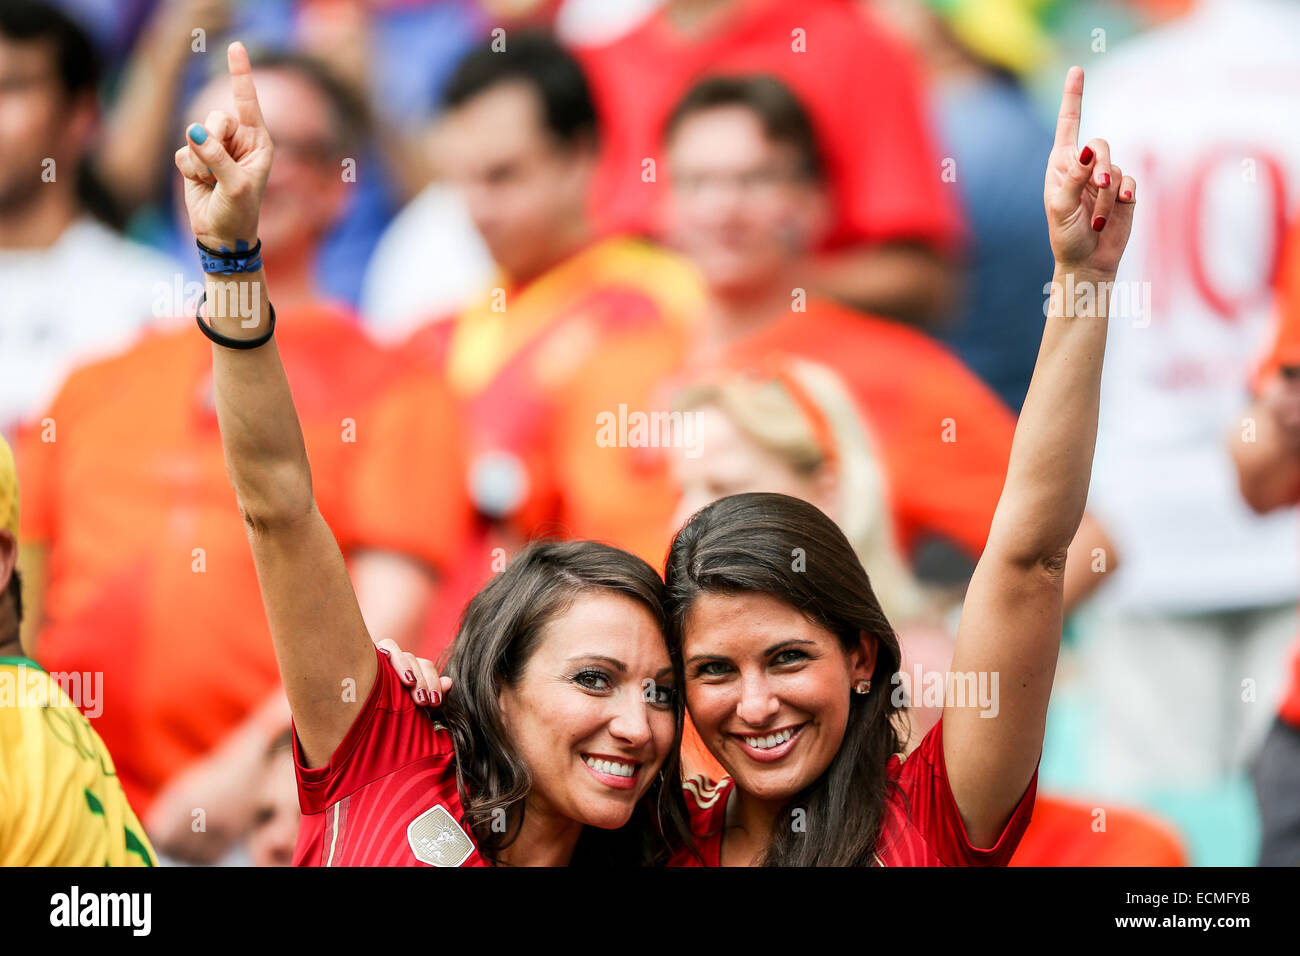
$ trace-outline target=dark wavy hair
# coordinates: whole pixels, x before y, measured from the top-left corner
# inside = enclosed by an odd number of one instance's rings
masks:
[[[671,639],[665,622],[663,581],[650,565],[627,552],[596,542],[537,541],[527,546],[467,606],[444,669],[455,683],[442,712],[455,743],[459,789],[465,810],[463,822],[473,830],[480,853],[495,865],[520,832],[532,783],[528,768],[512,744],[497,700],[501,689],[516,683],[543,639],[545,624],[562,614],[582,595],[604,591],[629,596],[649,610],[665,639],[675,679],[674,711],[676,723],[673,745],[657,777],[625,826],[614,830],[584,826],[570,864],[608,866],[660,865],[680,847],[691,845],[688,817],[682,793],[679,750],[684,716],[683,667],[680,645]],[[503,810],[507,824],[504,831],[491,825]]]
[[[697,512],[677,533],[670,549],[665,573],[670,633],[681,647],[685,623],[698,597],[705,594],[763,593],[783,601],[838,638],[846,651],[855,648],[864,634],[875,638],[878,648],[872,679],[874,692],[864,695],[850,693],[850,711],[844,739],[824,774],[794,796],[778,816],[762,866],[871,866],[881,841],[886,805],[893,789],[886,769],[891,756],[903,749],[897,722],[899,711],[889,691],[890,679],[900,666],[899,641],[874,595],[867,573],[840,528],[818,508],[802,500],[781,494],[750,493],[724,497]],[[810,824],[805,832],[797,832],[788,823],[794,810],[803,809]]]

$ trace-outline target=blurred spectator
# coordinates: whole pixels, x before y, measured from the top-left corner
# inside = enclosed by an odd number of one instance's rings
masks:
[[[247,851],[253,865],[263,867],[274,866],[291,866],[301,818],[292,753],[292,731],[286,731],[273,742],[266,752],[260,778],[255,782],[256,792],[252,824],[247,840]]]
[[[431,315],[447,314],[468,307],[491,282],[495,268],[491,254],[479,234],[460,193],[440,175],[402,208],[381,237],[370,260],[362,287],[360,308],[370,331],[383,341],[397,342],[409,336]],[[505,24],[503,42],[508,43],[520,21],[542,23],[553,14],[556,37],[566,46],[610,42],[642,21],[662,0],[571,0],[558,4],[550,0],[534,3],[513,1],[483,4],[493,25]],[[438,167],[437,149],[432,149],[432,166]],[[407,123],[419,122],[412,116]]]
[[[1256,398],[1240,428],[1233,427],[1228,441],[1237,466],[1241,491],[1246,501],[1260,514],[1300,503],[1300,219],[1295,220],[1285,245],[1278,285],[1278,323],[1273,347],[1253,380]],[[1253,767],[1262,828],[1259,865],[1300,865],[1300,641],[1290,651],[1288,686],[1280,708]]]
[[[88,41],[78,27],[51,6],[26,0],[8,0],[0,5],[0,289],[0,433],[12,433],[18,422],[46,406],[73,365],[120,348],[150,322],[153,284],[169,281],[178,268],[161,256],[125,240],[89,213],[100,193],[82,167],[96,136],[98,64]]]
[[[845,386],[828,367],[775,354],[761,371],[717,372],[687,385],[674,397],[674,411],[692,415],[699,455],[673,455],[673,477],[681,496],[672,524],[679,528],[692,514],[720,497],[749,492],[777,492],[810,501],[838,522],[871,576],[873,589],[891,623],[900,625],[916,618],[923,608],[922,591],[901,557],[888,508],[888,488],[874,440]]]
[[[1040,120],[1018,74],[1039,65],[1050,45],[1033,12],[1045,6],[1038,0],[956,0],[875,0],[870,4],[914,46],[930,80],[931,98],[948,180],[958,190],[970,234],[962,292],[954,310],[935,326],[935,333],[1018,414],[1027,392],[1043,330],[1046,277],[1050,277],[1054,260],[1043,232],[1042,159],[1051,149],[1052,132]]]
[[[19,494],[14,459],[8,442],[0,435],[0,701],[0,862],[0,866],[155,866],[155,854],[115,775],[111,756],[79,705],[92,713],[103,705],[102,684],[93,674],[49,675],[21,646],[19,633],[24,611],[18,571]]]
[[[377,244],[363,279],[360,307],[368,328],[378,340],[395,343],[406,339],[433,315],[454,313],[469,306],[492,281],[495,269],[491,254],[475,227],[461,192],[440,179],[428,185],[398,213]]]
[[[227,29],[253,49],[301,52],[319,59],[367,110],[374,126],[358,126],[333,172],[350,186],[341,216],[319,249],[316,281],[323,290],[350,303],[358,302],[366,263],[395,210],[433,176],[427,157],[425,115],[460,55],[485,30],[483,15],[472,0],[450,0],[374,3],[363,0],[269,0],[255,4],[223,0],[166,0],[157,4],[125,67],[121,93],[110,116],[111,136],[97,162],[121,207],[134,212],[157,197],[170,178],[167,146],[178,130],[177,103],[200,82],[209,51],[223,51],[222,32]]]
[[[31,609],[41,620],[35,646],[52,669],[103,672],[110,701],[97,727],[116,755],[119,778],[162,854],[193,861],[217,860],[248,828],[267,744],[286,727],[288,717],[245,532],[225,467],[212,399],[210,345],[187,324],[178,332],[150,336],[122,355],[82,368],[69,379],[48,412],[49,430],[33,428],[23,436],[24,533],[40,550],[24,553],[24,574],[45,583]],[[338,157],[350,141],[345,103],[332,79],[311,60],[279,56],[256,65],[260,105],[275,141],[276,161],[258,222],[267,271],[276,276],[277,342],[292,387],[315,475],[315,498],[346,553],[355,545],[349,496],[357,492],[356,462],[373,450],[371,403],[402,369],[396,358],[370,344],[347,308],[323,298],[313,281],[314,254],[341,210],[347,188],[336,175]],[[426,427],[440,438],[445,469],[423,475],[429,492],[440,502],[443,533],[428,549],[441,562],[452,559],[467,514],[456,482],[457,442],[449,403],[434,392],[423,410]],[[207,85],[187,112],[200,119],[216,108],[233,109],[225,77]],[[201,286],[171,305],[192,317]],[[366,581],[357,580],[363,611],[375,613]],[[193,826],[201,808],[204,827]]]
[[[1112,49],[1088,76],[1083,138],[1103,135],[1116,155],[1130,157],[1142,197],[1112,303],[1100,422],[1089,507],[1106,526],[1126,564],[1097,598],[1094,613],[1081,632],[1089,701],[1097,710],[1088,738],[1095,785],[1140,797],[1207,792],[1240,771],[1263,739],[1282,689],[1284,648],[1295,633],[1297,590],[1300,586],[1295,509],[1259,518],[1242,501],[1222,434],[1240,427],[1243,385],[1264,342],[1285,212],[1294,206],[1300,174],[1300,126],[1280,119],[1294,114],[1300,86],[1300,5],[1276,0],[1206,1],[1192,15]],[[1203,817],[1188,833],[1207,847],[1222,821]]]
[[[774,0],[670,0],[644,23],[612,44],[581,50],[606,133],[590,209],[603,228],[655,234],[664,221],[656,215],[667,201],[671,174],[658,147],[665,119],[688,87],[706,73],[770,73],[784,80],[803,100],[814,124],[827,175],[829,222],[817,246],[806,251],[814,258],[807,278],[817,290],[876,313],[927,323],[947,307],[952,272],[950,260],[961,226],[927,128],[922,86],[910,54],[867,15],[844,0],[805,0],[797,5]]]
[[[397,639],[424,618],[429,598],[421,581],[431,550],[442,546],[435,532],[446,504],[427,487],[428,473],[448,468],[441,435],[425,426],[426,390],[445,379],[453,390],[469,433],[471,466],[465,478],[479,517],[476,541],[458,564],[461,579],[449,589],[443,617],[428,623],[435,645],[413,644],[433,653],[450,637],[450,618],[515,547],[541,530],[563,529],[580,536],[571,487],[557,475],[554,430],[557,401],[580,366],[631,333],[680,325],[699,302],[693,275],[676,257],[638,240],[594,237],[583,212],[598,145],[595,113],[580,66],[552,40],[536,34],[518,34],[498,53],[486,44],[463,61],[446,93],[442,156],[499,271],[495,286],[454,318],[431,322],[413,336],[405,351],[427,367],[427,379],[395,394],[383,418],[392,437],[364,466],[380,481],[393,482],[390,494],[363,503],[388,526],[405,528],[401,535],[374,534],[369,540],[391,554],[362,556],[356,567],[385,581],[384,601],[393,629],[371,627],[372,637]]]
[[[173,168],[168,147],[176,135],[176,109],[183,94],[187,69],[194,63],[196,34],[216,33],[229,23],[232,0],[171,0],[157,4],[126,61],[121,83],[108,114],[106,135],[94,158],[95,168],[119,206],[129,212],[156,197]]]

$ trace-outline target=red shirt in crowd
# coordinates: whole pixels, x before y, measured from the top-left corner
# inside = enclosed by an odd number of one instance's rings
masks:
[[[940,174],[941,166],[927,123],[922,78],[908,51],[856,4],[841,0],[735,0],[695,36],[681,33],[663,9],[613,44],[576,51],[588,77],[601,121],[602,154],[592,192],[592,219],[610,232],[657,233],[659,201],[669,178],[659,147],[664,123],[683,94],[704,74],[771,74],[786,83],[803,102],[818,135],[837,218],[827,245],[912,240],[942,247],[952,245],[961,230],[959,214]],[[649,181],[647,159],[654,159],[653,179]]]

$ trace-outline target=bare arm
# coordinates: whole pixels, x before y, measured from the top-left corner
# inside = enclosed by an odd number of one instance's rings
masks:
[[[213,377],[216,408],[227,466],[246,526],[285,691],[306,758],[314,766],[325,763],[342,740],[373,685],[377,665],[340,549],[316,506],[301,430],[275,341],[258,347],[244,350],[213,345]],[[260,202],[271,167],[272,145],[258,106],[246,50],[232,43],[228,57],[237,116],[214,110],[199,130],[190,126],[188,144],[176,153],[176,162],[185,179],[186,203],[195,237],[211,248],[235,248],[236,240],[255,242]],[[257,338],[270,324],[265,274],[260,272],[207,277],[208,321],[217,333],[236,339]],[[251,315],[220,315],[215,302],[251,303]]]
[[[121,207],[130,212],[150,199],[164,172],[160,161],[172,131],[175,102],[195,40],[192,32],[199,28],[210,34],[221,29],[229,18],[230,0],[171,0],[159,5],[128,62],[122,88],[106,118],[107,134],[94,159],[100,177]]]
[[[1102,360],[1105,346],[1107,293],[1131,229],[1135,182],[1110,163],[1109,147],[1104,140],[1091,140],[1082,156],[1076,151],[1083,82],[1082,70],[1072,67],[1066,81],[1056,139],[1045,181],[1045,205],[1055,260],[1054,289],[1037,364],[1015,434],[1006,481],[985,549],[970,584],[957,639],[952,671],[986,674],[991,688],[996,677],[996,717],[976,706],[945,707],[944,751],[952,790],[970,837],[977,846],[992,846],[1029,783],[1039,761],[1062,624],[1066,554],[1084,513],[1096,434]],[[1096,309],[1076,315],[1075,300],[1062,293],[1087,283],[1096,292]]]
[[[1253,440],[1246,440],[1247,434],[1244,429],[1234,428],[1226,440],[1237,469],[1241,494],[1252,509],[1261,514],[1300,501],[1300,380],[1279,376],[1272,379],[1246,414],[1254,423]]]

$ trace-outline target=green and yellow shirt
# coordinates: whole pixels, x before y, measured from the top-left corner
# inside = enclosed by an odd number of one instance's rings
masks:
[[[107,748],[89,721],[66,694],[60,682],[26,657],[0,657],[0,866],[156,866],[155,854],[121,787]]]

